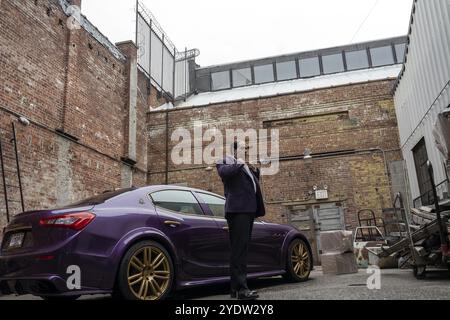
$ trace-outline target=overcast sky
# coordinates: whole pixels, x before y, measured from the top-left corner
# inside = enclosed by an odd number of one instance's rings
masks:
[[[407,34],[413,0],[256,0],[197,0],[193,1],[179,0],[141,0],[153,13],[171,39],[180,51],[186,48],[197,48],[202,52],[196,63],[205,66],[323,48],[403,35]],[[135,0],[83,0],[82,11],[113,43],[121,41],[135,39]]]

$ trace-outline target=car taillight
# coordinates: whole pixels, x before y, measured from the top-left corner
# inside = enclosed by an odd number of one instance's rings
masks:
[[[40,219],[40,225],[46,227],[50,227],[67,228],[79,231],[86,227],[95,217],[94,213],[87,212],[77,213],[66,214]]]

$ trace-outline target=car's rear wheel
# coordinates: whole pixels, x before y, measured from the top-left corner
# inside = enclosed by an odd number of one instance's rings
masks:
[[[128,300],[157,300],[164,299],[170,292],[172,287],[174,276],[174,271],[172,259],[166,249],[158,243],[153,241],[143,241],[131,247],[127,252],[123,258],[119,270],[116,297],[119,295]]]
[[[289,246],[287,254],[287,260],[286,273],[284,276],[286,280],[296,282],[303,282],[308,280],[313,262],[311,253],[309,248],[307,244],[304,240],[300,239],[294,239]]]

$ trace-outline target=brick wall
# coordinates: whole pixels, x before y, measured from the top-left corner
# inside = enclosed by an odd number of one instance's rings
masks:
[[[156,107],[165,102],[141,72],[137,73],[136,126],[136,165],[131,168],[121,161],[129,155],[130,100],[132,70],[130,66],[135,47],[124,44],[117,45],[128,59],[120,59],[83,29],[67,30],[66,17],[56,1],[46,0],[31,1],[1,0],[0,7],[0,132],[5,154],[9,196],[15,201],[19,200],[15,170],[13,146],[11,142],[11,121],[16,123],[26,209],[37,209],[58,206],[101,192],[131,183],[136,186],[164,183],[166,174],[166,112],[148,113],[149,106]],[[283,96],[179,110],[168,111],[169,137],[175,128],[184,127],[192,130],[195,121],[202,121],[207,128],[216,127],[221,130],[237,128],[278,129],[281,135],[280,150],[281,156],[299,156],[308,147],[315,153],[355,150],[354,154],[330,158],[315,159],[310,166],[299,160],[282,161],[279,175],[264,178],[263,185],[268,207],[268,220],[287,223],[285,205],[295,203],[313,205],[318,204],[308,195],[314,185],[329,185],[331,202],[343,202],[346,208],[346,224],[354,226],[356,210],[368,207],[378,210],[391,204],[390,182],[385,169],[385,162],[402,159],[398,150],[398,133],[391,93],[392,81],[379,81]],[[204,165],[185,165],[179,166],[169,163],[169,183],[186,183],[190,186],[222,193],[224,188],[215,171],[207,171]],[[5,207],[2,188],[0,188],[0,227],[4,225]],[[18,116],[24,116],[32,122],[28,127],[18,123]],[[11,207],[12,215],[20,211],[20,202],[12,202]],[[380,148],[387,151],[385,157],[379,151],[362,152],[371,148]],[[175,143],[169,142],[169,151]],[[75,141],[66,135],[75,137]]]
[[[0,136],[4,147],[6,172],[11,215],[21,212],[19,198],[17,176],[15,172],[14,150],[11,141],[11,121],[16,123],[18,144],[26,210],[39,209],[63,205],[106,190],[120,187],[125,168],[121,158],[127,155],[128,137],[127,125],[129,110],[129,59],[120,59],[83,29],[69,30],[66,25],[66,16],[56,1],[44,0],[33,1],[3,0],[0,4],[0,122]],[[132,183],[137,186],[145,185],[147,180],[147,137],[145,133],[146,111],[151,100],[158,104],[155,90],[147,97],[147,79],[140,73],[137,80],[145,98],[137,101],[137,165],[130,170],[133,176]],[[0,181],[0,227],[4,226],[6,218],[3,185]],[[32,122],[29,126],[23,126],[17,121],[19,116],[24,116]],[[61,131],[79,140],[74,141],[65,136]]]
[[[317,159],[310,164],[305,164],[303,160],[282,161],[278,175],[264,177],[263,187],[268,208],[268,220],[287,223],[286,205],[294,203],[313,205],[320,204],[308,193],[316,186],[328,185],[330,196],[329,202],[343,202],[346,209],[346,223],[348,227],[357,225],[356,212],[361,209],[370,208],[380,214],[382,208],[391,206],[392,198],[390,190],[390,182],[386,168],[389,162],[400,159],[397,124],[391,91],[392,81],[379,81],[369,83],[345,86],[271,98],[261,99],[169,111],[169,137],[175,128],[183,127],[193,132],[194,121],[202,121],[205,130],[214,127],[222,131],[229,128],[254,129],[278,129],[280,133],[280,157],[301,156],[307,147],[314,153],[336,152],[346,150],[355,150],[354,154]],[[165,175],[165,112],[148,113],[148,126],[149,134],[153,142],[149,149],[149,183],[162,183]],[[185,165],[177,166],[169,162],[169,183],[186,183],[190,186],[210,190],[223,195],[223,186],[217,175],[216,170],[206,172],[205,165]],[[386,163],[383,153],[377,150],[366,151],[373,148],[385,150]],[[169,152],[176,143],[169,142]]]

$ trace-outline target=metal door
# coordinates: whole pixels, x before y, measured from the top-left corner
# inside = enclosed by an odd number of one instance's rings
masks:
[[[295,206],[288,206],[289,218],[289,222],[306,236],[311,246],[313,254],[314,265],[318,265],[320,260],[319,257],[317,244],[316,237],[317,230],[312,207],[308,206],[298,205],[299,206],[293,205]]]
[[[326,231],[345,230],[344,217],[342,207],[338,206],[334,203],[324,204],[319,205],[314,208],[314,218],[316,225],[316,234],[319,254],[322,254],[320,240],[320,233]]]

